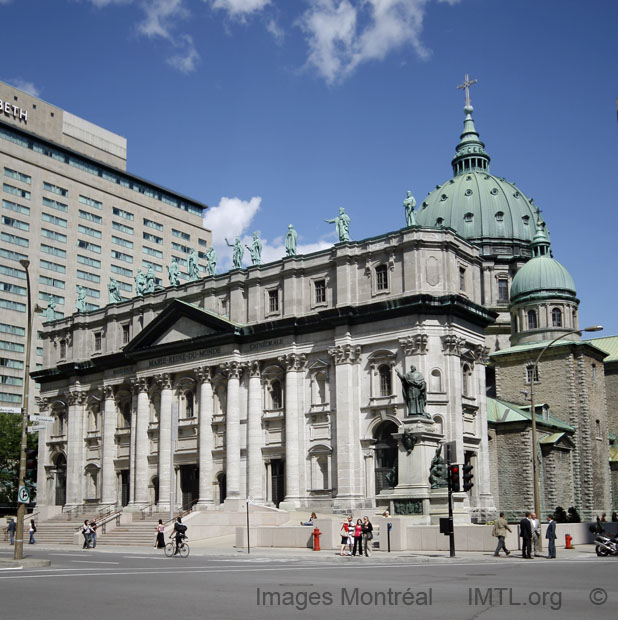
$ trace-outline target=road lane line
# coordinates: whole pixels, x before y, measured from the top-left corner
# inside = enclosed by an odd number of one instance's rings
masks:
[[[121,563],[117,562],[105,561],[84,560],[73,560],[72,563],[88,563],[107,564],[111,564],[118,565]]]

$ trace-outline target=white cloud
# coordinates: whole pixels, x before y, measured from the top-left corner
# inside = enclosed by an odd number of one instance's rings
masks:
[[[39,97],[40,92],[33,82],[25,80],[21,78],[14,78],[12,79],[6,79],[5,81],[11,84],[15,87],[35,97]],[[1,4],[3,0],[0,0]]]
[[[141,5],[145,13],[145,18],[138,26],[138,31],[142,34],[151,37],[159,36],[169,40],[173,40],[172,31],[178,20],[188,17],[188,10],[184,7],[183,0],[142,0]]]
[[[330,85],[350,75],[360,64],[373,60],[382,60],[391,52],[407,45],[411,46],[421,58],[426,58],[430,53],[420,40],[427,6],[432,0],[310,0],[312,6],[300,17],[299,24],[305,33],[309,47],[308,64],[314,66]],[[436,0],[455,5],[460,0]]]
[[[261,10],[271,3],[271,0],[210,0],[213,8],[227,11],[231,17],[242,18],[250,14]]]
[[[181,36],[173,43],[179,49],[178,53],[170,57],[166,62],[183,73],[187,74],[193,72],[200,60],[200,56],[195,47],[192,37],[186,34]]]
[[[102,8],[110,5],[117,4],[129,4],[133,2],[133,0],[85,0],[97,7]]]
[[[7,5],[11,3],[13,1],[11,0],[0,0],[0,5]]]
[[[278,45],[282,45],[285,35],[284,30],[280,27],[274,18],[272,18],[267,21],[266,26],[267,31],[272,35]]]

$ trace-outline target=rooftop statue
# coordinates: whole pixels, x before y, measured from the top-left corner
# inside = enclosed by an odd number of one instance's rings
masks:
[[[327,219],[323,221],[330,223],[334,223],[339,237],[339,242],[350,241],[349,228],[351,219],[345,212],[343,207],[339,207],[339,215],[332,219]]]
[[[155,291],[155,276],[154,271],[152,265],[149,265],[146,275],[146,279],[145,292],[147,293],[151,293]]]
[[[288,229],[286,236],[285,242],[286,256],[296,256],[297,240],[298,235],[294,228],[292,224],[289,224]]]
[[[195,281],[200,279],[199,270],[198,259],[198,255],[196,251],[192,249],[188,259],[189,281]]]
[[[208,274],[212,276],[216,275],[216,268],[217,260],[216,251],[212,245],[206,252],[206,260],[207,262],[206,267]]]
[[[119,285],[117,281],[111,276],[108,284],[109,302],[110,304],[115,303],[120,303],[122,300],[120,293]]]
[[[136,288],[135,287],[136,296],[143,296],[146,291],[146,276],[142,271],[140,266],[137,271],[135,278],[135,282]]]
[[[244,252],[242,244],[239,237],[236,237],[234,244],[229,243],[226,237],[225,240],[228,246],[233,248],[233,269],[242,269],[242,263]]]
[[[54,299],[50,299],[49,298],[47,307],[45,308],[43,312],[45,319],[45,321],[51,321],[55,320],[55,311],[56,303],[52,300]]]
[[[254,231],[251,246],[246,246],[250,253],[252,262],[252,265],[260,265],[261,263],[262,242],[258,237],[258,233]]]
[[[170,286],[176,287],[180,284],[179,269],[176,257],[172,255],[171,264],[167,268]]]
[[[86,312],[86,300],[85,302],[86,295],[86,291],[83,286],[79,285],[77,289],[77,298],[75,306],[77,312]]]
[[[405,210],[406,226],[408,227],[416,225],[416,220],[414,214],[414,209],[416,205],[415,199],[412,195],[410,190],[408,190],[406,197],[403,202],[403,205]]]
[[[397,369],[396,372],[402,383],[403,396],[407,407],[409,416],[419,416],[429,418],[431,417],[425,412],[426,398],[426,383],[422,373],[416,370],[415,366],[411,365],[410,370],[406,375],[402,375]]]

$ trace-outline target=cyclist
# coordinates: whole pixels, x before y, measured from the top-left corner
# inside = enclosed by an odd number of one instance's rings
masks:
[[[175,546],[174,555],[179,554],[179,549],[182,544],[182,542],[186,537],[187,526],[183,524],[180,516],[178,516],[174,525],[174,529],[172,533],[171,537],[175,539]]]

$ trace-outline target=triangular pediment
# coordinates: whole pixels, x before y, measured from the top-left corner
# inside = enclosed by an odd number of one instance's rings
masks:
[[[197,343],[201,346],[207,344],[209,340],[218,340],[222,337],[239,333],[243,329],[219,316],[188,303],[177,300],[173,300],[165,309],[134,338],[127,345],[124,350],[127,354],[137,354],[155,349],[184,346],[191,346]]]

